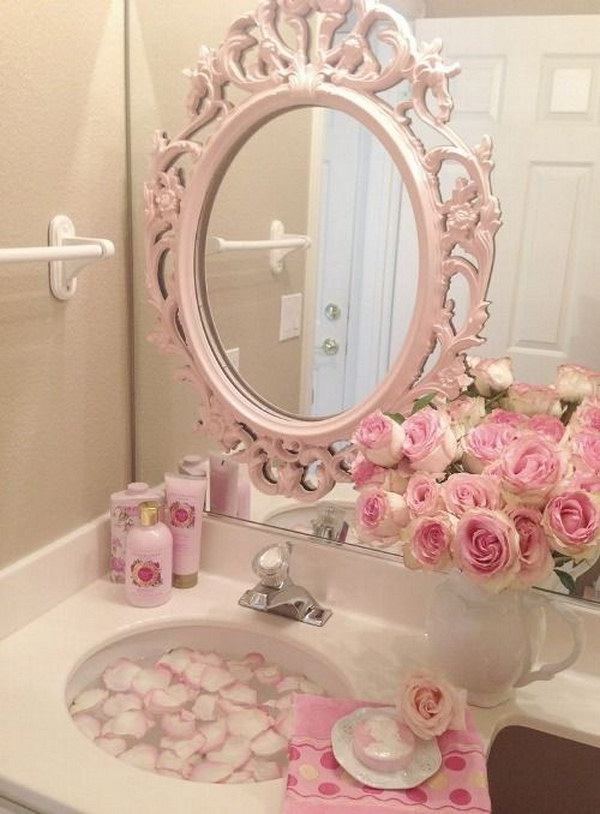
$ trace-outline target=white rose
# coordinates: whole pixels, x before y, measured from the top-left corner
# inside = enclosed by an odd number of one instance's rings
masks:
[[[597,391],[600,380],[600,375],[591,369],[577,365],[566,364],[558,367],[555,387],[558,395],[562,401],[571,402],[580,402],[586,397],[594,395]]]
[[[513,384],[514,380],[512,372],[512,360],[508,357],[504,357],[497,359],[484,359],[478,360],[474,366],[473,364],[475,357],[468,357],[468,361],[477,391],[482,397],[488,397],[498,392],[505,390]]]

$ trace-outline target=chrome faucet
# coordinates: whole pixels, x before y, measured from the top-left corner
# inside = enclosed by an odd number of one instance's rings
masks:
[[[260,581],[252,588],[244,592],[238,601],[241,606],[260,611],[280,615],[317,626],[323,626],[332,614],[331,610],[321,607],[307,590],[293,582],[289,575],[289,566],[291,555],[291,545],[286,542],[267,547],[259,552],[252,561],[252,567]]]

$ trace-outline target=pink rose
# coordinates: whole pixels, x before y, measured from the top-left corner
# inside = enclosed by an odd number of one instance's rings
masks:
[[[466,701],[466,691],[454,687],[445,679],[437,677],[422,669],[415,669],[404,675],[402,680],[397,705],[398,716],[412,731],[419,738],[429,740],[442,734],[449,729],[462,730],[466,727],[465,715]]]
[[[600,398],[586,399],[579,405],[571,419],[570,426],[578,430],[591,430],[600,433]]]
[[[571,490],[581,491],[585,491],[589,493],[593,493],[600,492],[600,474],[580,472],[576,470],[574,473],[573,478],[569,486]]]
[[[557,446],[534,434],[528,433],[510,442],[505,448],[496,464],[491,466],[486,472],[501,478],[504,496],[507,500],[535,506],[541,506],[553,490],[560,486],[567,474],[568,457],[565,451]]]
[[[600,433],[587,430],[575,434],[572,439],[571,446],[574,464],[576,470],[585,472],[589,474],[600,474]]]
[[[567,364],[558,367],[555,387],[558,395],[562,401],[569,402],[580,402],[583,398],[597,394],[600,381],[600,375],[593,370],[579,365]]]
[[[543,524],[550,537],[550,544],[553,549],[572,558],[577,561],[584,559],[593,559],[597,553],[600,528],[600,515],[596,501],[589,493],[582,491],[567,491],[555,497],[547,504],[543,517]]]
[[[500,508],[500,488],[498,480],[490,476],[465,473],[457,473],[451,475],[441,488],[441,495],[447,510],[458,517],[471,509],[483,508],[493,510]]]
[[[485,467],[494,462],[499,458],[504,448],[520,434],[520,430],[508,424],[484,422],[470,431],[462,441],[463,454],[462,458],[463,466],[470,472],[478,474],[482,472]]]
[[[427,473],[415,473],[408,482],[407,489],[405,494],[407,505],[412,515],[432,514],[440,505],[440,501],[439,486],[433,477]]]
[[[372,485],[383,486],[388,469],[385,467],[379,466],[368,460],[362,453],[358,453],[352,464],[350,472],[353,482],[358,489]]]
[[[562,415],[562,407],[559,396],[553,387],[542,385],[532,385],[524,383],[515,383],[510,387],[506,396],[503,400],[503,406],[512,411],[519,412],[529,416],[543,414],[558,416]]]
[[[383,466],[392,466],[403,457],[403,445],[405,434],[403,427],[397,422],[385,415],[380,411],[376,411],[363,419],[354,434],[353,440],[367,459],[373,463]]]
[[[486,423],[501,424],[519,428],[525,428],[529,422],[529,417],[520,413],[498,408],[496,408],[490,412],[486,419]]]
[[[512,372],[512,360],[508,357],[504,357],[497,359],[480,359],[477,357],[468,356],[467,363],[470,369],[469,372],[473,376],[475,388],[480,395],[487,398],[494,394],[505,390],[512,385],[514,380]]]
[[[485,416],[485,400],[481,397],[461,396],[447,404],[445,409],[450,422],[450,425],[455,436],[459,440],[471,429],[478,424]]]
[[[509,513],[519,536],[519,555],[520,569],[516,577],[517,582],[525,588],[542,582],[550,576],[554,567],[554,562],[551,553],[549,540],[542,525],[542,515],[539,510],[529,507],[517,507]]]
[[[481,509],[466,511],[458,521],[452,552],[460,570],[474,581],[494,592],[498,592],[511,583],[519,569],[519,537],[513,522],[504,513]]]
[[[540,436],[553,443],[558,443],[562,440],[566,428],[557,417],[548,415],[534,415],[529,422],[529,429],[535,432]]]
[[[356,505],[356,529],[360,542],[380,542],[384,545],[390,545],[399,539],[401,529],[409,522],[409,513],[404,498],[400,495],[382,490],[375,487],[370,487],[361,492]]]
[[[412,469],[433,473],[441,473],[453,459],[456,453],[457,443],[445,412],[429,407],[425,407],[408,418],[403,425],[405,433],[404,452]]]
[[[439,513],[434,515],[418,517],[411,522],[407,529],[408,539],[403,548],[404,561],[407,568],[433,571],[441,571],[450,563],[451,555],[451,546],[454,535],[453,523],[451,517],[445,513]]]

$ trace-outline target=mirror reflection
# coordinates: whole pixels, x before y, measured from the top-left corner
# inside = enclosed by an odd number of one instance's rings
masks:
[[[398,170],[379,140],[362,124],[342,111],[319,108],[293,109],[264,125],[246,142],[228,168],[219,187],[209,221],[204,271],[210,311],[226,361],[259,399],[290,415],[318,417],[338,413],[359,403],[373,391],[387,373],[403,343],[414,305],[418,270],[418,249],[413,213]],[[272,250],[263,247],[272,223],[282,222],[286,233],[305,237],[310,246],[293,250],[275,263]],[[283,150],[274,150],[272,145],[285,145]]]

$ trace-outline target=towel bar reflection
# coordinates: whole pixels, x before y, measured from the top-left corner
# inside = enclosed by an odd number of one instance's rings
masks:
[[[113,256],[115,252],[114,244],[110,240],[99,238],[90,238],[77,236],[73,222],[65,215],[57,215],[50,221],[48,233],[49,246],[0,249],[0,263],[18,263],[42,261],[49,261],[49,280],[51,292],[57,299],[64,300],[70,299],[76,291],[77,273],[92,260],[101,260]]]
[[[311,245],[311,238],[305,235],[286,234],[284,225],[281,221],[275,220],[271,222],[269,239],[257,240],[229,240],[219,237],[208,237],[206,251],[207,256],[223,252],[240,251],[268,250],[270,257],[270,269],[275,274],[280,274],[284,269],[284,258],[290,252],[296,249],[308,249]]]

